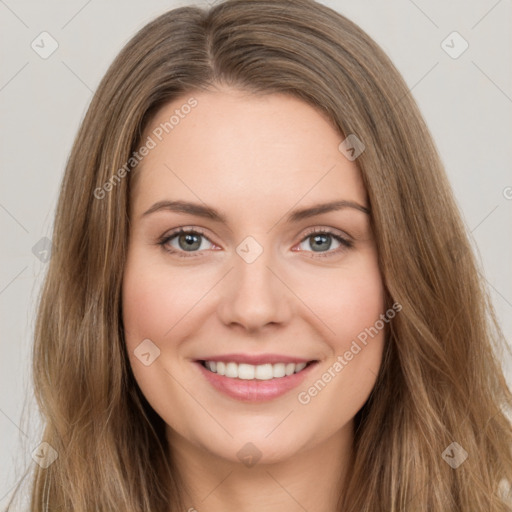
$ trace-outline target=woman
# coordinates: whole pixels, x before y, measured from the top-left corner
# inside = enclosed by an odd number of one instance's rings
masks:
[[[142,29],[124,48],[101,82],[75,142],[63,182],[55,223],[52,258],[40,303],[34,351],[35,389],[45,422],[44,440],[58,456],[35,468],[31,510],[164,510],[454,511],[512,511],[507,488],[512,476],[511,426],[501,408],[512,400],[492,347],[503,340],[432,139],[402,78],[376,44],[348,19],[313,1],[227,0],[208,11],[185,7],[167,12]]]

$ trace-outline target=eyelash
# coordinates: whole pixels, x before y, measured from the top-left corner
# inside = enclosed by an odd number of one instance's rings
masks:
[[[328,257],[336,255],[353,247],[353,242],[340,236],[340,235],[327,228],[313,228],[306,232],[300,242],[300,244],[312,236],[318,234],[324,234],[329,235],[341,244],[341,246],[335,250],[323,252],[317,252],[314,257]],[[167,234],[162,236],[157,243],[168,253],[175,254],[181,257],[195,257],[198,255],[191,252],[171,249],[166,245],[174,238],[183,234],[195,234],[203,237],[212,243],[202,230],[197,228],[179,228],[169,234]],[[314,252],[312,251],[299,251],[302,252]]]

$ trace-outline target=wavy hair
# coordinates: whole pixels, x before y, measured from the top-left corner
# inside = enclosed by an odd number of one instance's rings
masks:
[[[227,0],[208,10],[187,6],[166,12],[142,28],[121,51],[99,85],[74,142],[61,187],[53,231],[53,252],[39,301],[33,356],[34,388],[44,423],[44,438],[60,455],[47,469],[33,466],[31,512],[62,510],[152,512],[184,509],[180,476],[166,445],[163,420],[152,410],[139,389],[130,368],[123,337],[121,289],[129,229],[129,191],[137,168],[118,174],[139,144],[148,121],[165,103],[219,83],[255,94],[285,93],[301,99],[329,117],[342,138],[354,133],[367,147],[357,161],[368,195],[380,267],[389,302],[400,302],[402,310],[391,323],[375,388],[355,419],[355,438],[349,476],[339,494],[340,512],[425,512],[512,511],[508,485],[512,480],[512,428],[502,406],[512,401],[498,358],[506,345],[436,147],[404,80],[379,46],[352,21],[313,0]],[[446,461],[454,455],[454,441],[469,454],[456,470]],[[115,174],[119,177],[101,199],[97,193]]]

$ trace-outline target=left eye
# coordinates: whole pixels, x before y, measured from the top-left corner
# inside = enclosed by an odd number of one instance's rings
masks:
[[[307,235],[298,246],[302,250],[309,250],[303,247],[306,243],[313,252],[334,252],[342,246],[347,247],[352,246],[349,242],[340,236],[327,232],[318,231]],[[332,247],[334,241],[335,246]]]

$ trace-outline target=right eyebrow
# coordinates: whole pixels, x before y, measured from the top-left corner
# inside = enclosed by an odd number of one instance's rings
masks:
[[[173,212],[189,214],[210,219],[217,222],[227,223],[226,217],[215,209],[204,205],[183,201],[177,201],[163,200],[154,204],[140,216],[143,217],[155,212],[164,210]]]

